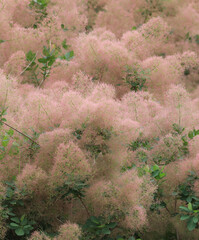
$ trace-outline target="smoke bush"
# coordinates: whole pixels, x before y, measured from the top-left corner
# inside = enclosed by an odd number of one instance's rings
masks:
[[[199,171],[198,167],[199,155],[198,145],[199,137],[199,99],[198,74],[199,34],[198,30],[199,8],[196,0],[175,0],[166,1],[156,0],[107,0],[49,0],[0,0],[0,190],[0,239],[60,240],[129,239],[178,239],[197,240],[199,225]]]

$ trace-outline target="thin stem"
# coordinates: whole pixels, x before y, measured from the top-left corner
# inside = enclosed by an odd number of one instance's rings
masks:
[[[138,117],[136,104],[134,104],[134,109],[135,113],[136,121],[138,121]]]
[[[176,213],[177,203],[177,198],[175,196],[175,211]]]
[[[19,173],[20,175],[20,159],[22,158],[19,158],[19,168],[18,166]]]
[[[27,135],[21,132],[15,128],[10,125],[6,123],[1,120],[0,121],[1,123],[9,127],[17,132],[27,138],[31,141],[39,146],[40,146],[40,145]]]
[[[88,216],[89,218],[90,216],[90,214],[87,207],[84,203],[81,197],[78,196],[78,198],[84,207]]]
[[[171,217],[171,213],[167,206],[165,206],[165,208]]]
[[[176,228],[176,234],[177,240],[180,240],[178,230]]]

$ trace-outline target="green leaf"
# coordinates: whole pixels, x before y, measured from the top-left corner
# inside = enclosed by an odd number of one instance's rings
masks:
[[[199,221],[198,217],[194,216],[196,217],[193,217],[193,221],[194,223],[198,223],[198,219]]]
[[[20,226],[16,223],[10,223],[10,226],[13,227],[18,227]]]
[[[19,218],[15,217],[10,219],[16,223],[20,223],[20,222]]]
[[[185,200],[189,203],[193,202],[192,201],[192,196],[190,196]]]
[[[23,228],[19,228],[15,230],[16,235],[19,236],[24,236],[25,232],[24,232]]]
[[[64,39],[64,41],[62,43],[62,47],[67,50],[68,49],[68,45],[66,43],[66,39]]]
[[[26,218],[24,219],[23,220],[22,222],[21,220],[21,225],[25,226],[28,222]]]
[[[107,228],[103,228],[102,231],[103,234],[108,235],[112,232]]]
[[[199,44],[199,35],[198,34],[194,36],[196,43]]]
[[[110,223],[106,226],[110,228],[115,228],[117,225],[117,223],[113,222],[114,223]]]
[[[192,218],[188,223],[187,227],[189,231],[191,231],[195,229],[196,228],[196,224],[192,221]]]
[[[50,56],[50,52],[48,48],[45,46],[43,48],[43,55],[49,57]]]
[[[1,146],[0,145],[0,150],[5,151],[5,148]]]
[[[26,60],[29,62],[33,61],[36,55],[36,53],[34,53],[30,50],[26,55]]]
[[[180,220],[183,220],[181,221],[186,220],[191,217],[188,215],[184,215],[182,216],[181,216]]]
[[[166,173],[162,172],[161,173],[160,171],[159,176],[160,179],[166,176]]]
[[[74,56],[74,51],[69,51],[71,52],[67,52],[64,56],[65,60],[70,61]]]
[[[40,58],[39,60],[38,58],[38,62],[43,63],[47,63],[48,62],[47,58]]]
[[[193,208],[191,203],[189,201],[188,205],[188,209],[192,211],[193,211]]]
[[[189,212],[193,212],[186,207],[182,206],[178,207],[183,211]]]
[[[63,31],[68,31],[69,29],[67,27],[66,28],[64,24],[61,24],[61,27]]]
[[[13,136],[14,132],[14,130],[12,129],[10,129],[7,131],[6,132],[9,136]]]
[[[0,39],[0,44],[5,42],[5,40]]]
[[[32,226],[31,225],[28,225],[24,226],[24,229],[26,229],[30,228],[31,230]]]
[[[98,219],[99,218],[94,217],[96,216],[91,216],[90,219],[91,221],[97,224],[99,224],[100,223]]]
[[[3,147],[6,147],[7,146],[9,142],[9,138],[6,136],[5,135],[1,143]]]

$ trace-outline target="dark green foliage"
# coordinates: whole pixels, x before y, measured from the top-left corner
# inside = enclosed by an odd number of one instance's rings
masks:
[[[34,221],[29,221],[26,217],[24,214],[21,218],[15,217],[11,218],[11,222],[12,221],[9,225],[10,229],[13,229],[16,235],[19,236],[29,235],[32,230],[34,229],[32,225],[36,224],[35,223]]]
[[[83,123],[80,129],[74,129],[76,130],[71,133],[79,140],[82,138],[83,133],[86,128],[86,124]]]
[[[149,76],[149,70],[140,69],[136,67],[126,66],[125,72],[125,76],[123,78],[124,82],[129,85],[131,90],[136,92],[139,91],[140,91],[146,88],[145,84],[147,79]]]
[[[191,202],[189,202],[187,207],[181,206],[180,207],[181,212],[183,212],[183,214],[181,214],[180,220],[182,221],[186,220],[187,224],[187,227],[189,231],[193,231],[196,228],[198,228],[199,216],[199,203],[198,201],[197,207],[194,207]],[[197,199],[198,200],[199,202],[199,199]]]
[[[194,36],[195,41],[198,45],[199,43],[199,34],[198,34]]]
[[[185,68],[187,69],[184,70],[184,75],[186,76],[190,75],[190,69]]]
[[[104,219],[103,217],[99,217],[91,216],[86,222],[83,226],[82,228],[84,232],[84,235],[83,240],[93,240],[97,239],[101,240],[110,239],[112,238],[106,236],[110,235],[112,230],[118,225],[114,222],[107,223]]]
[[[93,141],[89,142],[84,145],[85,149],[91,153],[92,157],[97,158],[100,153],[103,155],[109,153],[109,149],[108,145],[104,142],[103,142],[100,144],[96,144],[95,141],[95,137],[97,136],[101,136],[102,138],[102,140],[107,141],[115,134],[112,128],[108,129],[104,129],[99,127],[95,129],[96,135],[93,134]],[[71,133],[79,140],[81,140],[83,136],[85,130],[88,126],[86,124],[82,124],[81,128],[74,131]]]
[[[24,215],[20,216],[18,210],[25,205],[24,204],[23,200],[19,196],[24,197],[26,194],[25,190],[19,190],[16,186],[14,181],[11,182],[4,182],[6,183],[3,183],[7,185],[6,194],[3,198],[2,200],[2,204],[1,204],[3,208],[2,216],[6,219],[9,229],[10,229],[7,234],[9,237],[9,239],[17,239],[16,236],[28,236],[33,229],[34,229],[33,225],[35,225],[35,221],[31,221]]]
[[[89,187],[88,186],[88,184],[84,179],[84,181],[76,179],[72,179],[72,177],[70,181],[70,177],[69,175],[69,180],[64,182],[64,184],[63,185],[56,188],[55,191],[56,191],[58,196],[62,199],[67,198],[69,200],[73,198],[81,198],[85,196],[85,188]]]
[[[108,154],[110,150],[107,144],[104,142],[100,144],[95,144],[95,137],[94,135],[93,141],[89,143],[85,144],[85,146],[86,150],[90,152],[93,157],[97,158],[100,153],[103,155]],[[109,140],[114,134],[113,129],[108,129],[96,128],[97,136],[101,136],[104,141]]]
[[[194,40],[198,45],[199,43],[199,34],[194,35],[196,36],[191,36],[189,32],[187,32],[185,36],[185,40],[189,40],[187,41],[192,42]]]
[[[152,148],[149,141],[148,140],[144,140],[138,139],[137,140],[132,142],[128,145],[128,149],[132,151],[136,151],[137,149],[142,148],[149,150]]]
[[[147,4],[147,6],[139,9],[139,11],[143,17],[144,18],[144,22],[146,22],[150,19],[149,18],[153,16],[153,14],[160,12],[163,12],[164,8],[162,2],[162,0],[145,0],[145,1]]]
[[[184,183],[179,185],[177,190],[178,198],[181,200],[188,202],[192,202],[193,199],[193,202],[195,198],[195,194],[193,190],[194,184],[195,182],[198,178],[195,173],[196,172],[191,171],[186,180]]]

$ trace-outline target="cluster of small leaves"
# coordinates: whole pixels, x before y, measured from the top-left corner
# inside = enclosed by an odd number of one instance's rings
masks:
[[[117,228],[117,223],[112,221],[107,222],[102,216],[97,217],[93,216],[91,216],[86,222],[82,227],[83,232],[83,236],[79,239],[84,240],[97,240],[95,239],[102,240],[142,240],[139,238],[135,238],[134,236],[128,237],[119,236],[112,238],[114,237],[111,237],[112,232]]]
[[[172,136],[171,138],[168,138],[172,141],[167,141],[166,137],[164,140],[165,148],[169,148],[171,144],[175,144],[175,138],[179,138],[179,135],[182,142],[183,143],[179,145],[177,154],[176,152],[168,158],[166,158],[160,154],[156,155],[157,154],[153,154],[152,158],[153,162],[157,165],[166,165],[177,160],[177,159],[181,159],[188,155],[189,151],[188,147],[189,143],[189,141],[193,139],[195,136],[199,135],[199,130],[194,129],[187,134],[184,134],[185,128],[184,128],[177,124],[173,124],[172,127],[173,127]],[[136,156],[137,159],[142,162],[147,163],[148,158],[146,150],[149,151],[153,149],[155,147],[159,140],[159,138],[155,138],[149,141],[149,140],[139,138],[127,145],[129,151],[137,151]]]
[[[150,140],[146,140],[138,139],[137,140],[132,142],[128,145],[128,149],[132,151],[135,151],[140,148],[144,148],[144,149],[148,150],[152,149],[152,147],[149,141]]]
[[[3,122],[6,122],[6,118],[3,116],[7,115],[7,108],[3,108],[0,112],[0,128],[3,124]]]
[[[172,125],[173,128],[172,135],[174,138],[180,136],[182,143],[178,150],[180,152],[176,155],[172,156],[168,159],[163,159],[159,155],[155,157],[153,156],[152,160],[155,164],[150,166],[147,162],[148,160],[148,156],[146,150],[149,151],[154,148],[156,144],[159,140],[159,138],[156,138],[151,141],[143,139],[138,138],[137,140],[132,142],[128,145],[128,149],[132,151],[137,151],[136,158],[143,164],[138,167],[134,164],[130,166],[126,166],[122,168],[122,172],[129,170],[133,168],[136,168],[140,177],[149,173],[152,179],[158,186],[157,190],[154,195],[154,202],[151,206],[151,211],[157,211],[159,214],[161,208],[165,208],[169,211],[166,204],[164,200],[164,195],[162,187],[162,183],[165,181],[164,178],[167,175],[164,171],[164,166],[180,158],[183,158],[189,154],[188,147],[189,141],[193,139],[195,136],[199,135],[199,130],[194,129],[187,134],[184,134],[185,128],[184,128],[177,124]],[[191,200],[192,205],[196,198],[195,194],[194,196],[193,187],[194,181],[196,180],[196,176],[193,174],[188,177],[186,182],[181,185],[179,185],[177,190],[172,194],[176,198],[187,202]],[[165,142],[165,147],[170,147],[166,140]],[[161,167],[159,166],[164,165]]]
[[[84,132],[86,128],[86,124],[84,122],[81,127],[82,128],[77,129],[76,127],[75,131],[72,132],[72,135],[75,136],[79,141],[81,139]]]
[[[31,160],[33,157],[40,148],[40,146],[36,143],[36,139],[37,141],[41,133],[36,132],[33,128],[31,128],[32,132],[32,134],[31,138],[34,141],[29,140],[31,139],[26,138],[25,139],[29,145],[29,151],[28,158],[29,156]],[[28,136],[27,133],[26,135]]]
[[[106,10],[102,5],[101,7],[98,3],[98,1],[94,0],[88,0],[87,3],[87,11],[90,12],[90,11],[94,12],[97,17],[97,15],[100,11],[101,13],[101,11],[106,12]],[[87,25],[85,28],[86,32],[88,33],[93,30],[93,25],[96,23],[92,20],[91,22],[90,20],[90,18]]]
[[[189,40],[187,41],[191,42],[195,41],[195,43],[199,44],[199,34],[194,35],[196,36],[191,36],[189,32],[187,32],[185,36],[185,40]]]
[[[60,55],[60,48],[53,48],[44,46],[43,48],[42,57],[37,59],[37,54],[33,52],[30,50],[26,55],[27,66],[24,70],[24,72],[30,72],[31,77],[30,77],[33,82],[35,86],[41,86],[45,80],[49,77],[52,67],[55,62],[57,58],[59,58],[63,60],[69,61],[73,58],[74,54],[74,52],[73,51],[69,51],[64,54],[65,55]],[[62,46],[64,49],[68,49],[69,45],[66,45],[66,40],[62,41]]]
[[[61,24],[61,29],[65,32],[70,31],[74,31],[77,29],[75,28],[77,27],[73,26],[70,28],[67,27],[63,24]]]
[[[101,240],[110,239],[112,238],[108,237],[111,233],[111,231],[118,225],[114,222],[108,223],[107,224],[103,217],[99,217],[91,216],[86,222],[83,226],[82,228],[84,232],[84,236],[83,239],[86,240],[92,240],[97,239]]]
[[[182,206],[180,206],[180,210],[184,213],[182,214],[181,215],[180,220],[184,221],[185,219],[187,223],[187,227],[189,231],[193,231],[195,229],[199,227],[198,223],[199,221],[199,198],[195,198],[197,202],[194,204],[193,205],[190,201],[187,206],[188,207]]]
[[[6,155],[6,154],[13,155],[17,155],[19,152],[19,146],[17,142],[18,141],[13,141],[11,146],[9,147],[9,151],[6,151],[6,147],[7,147],[10,141],[14,134],[14,130],[10,128],[10,129],[5,131],[5,133],[0,136],[1,141],[0,148],[0,160],[3,160]]]
[[[148,4],[146,5],[148,6],[140,8],[139,11],[144,18],[144,22],[147,22],[149,18],[153,16],[153,14],[160,12],[163,12],[164,8],[162,4],[162,0],[146,0],[144,1]]]
[[[125,76],[123,78],[124,82],[129,85],[131,90],[136,92],[141,90],[146,89],[145,83],[149,76],[149,70],[140,69],[136,67],[132,67],[127,65],[125,71]]]
[[[50,74],[51,68],[55,61],[57,57],[57,52],[54,48],[51,52],[50,48],[48,48],[45,46],[44,45],[43,52],[43,56],[40,58],[38,60],[39,63],[36,63],[36,53],[35,53],[30,50],[26,55],[26,60],[28,64],[28,65],[25,69],[25,71],[30,71],[31,73],[31,79],[32,79],[35,86],[41,86],[42,84],[45,80]],[[41,66],[39,65],[40,62],[43,65]],[[40,74],[43,77],[41,78],[40,79]],[[38,70],[39,68],[39,72]]]
[[[105,155],[105,154],[109,153],[110,150],[107,144],[104,142],[100,144],[95,144],[95,136],[93,136],[93,140],[89,143],[85,144],[85,147],[91,154],[95,159],[99,156],[99,154]],[[104,141],[108,140],[112,137],[114,133],[112,128],[110,129],[106,129],[98,128],[96,129],[97,133],[97,136],[101,136]]]
[[[13,137],[14,133],[14,130],[10,128],[9,130],[3,131],[2,132],[0,136],[0,160],[3,160],[5,158],[6,154],[13,155],[17,155],[19,152],[19,146],[17,142],[18,141],[12,141],[11,147],[10,145],[8,152],[7,150],[6,152],[6,148],[10,142],[11,139],[17,140],[16,136],[15,138]],[[7,108],[5,108],[1,111],[0,112],[0,128],[3,124],[3,123],[7,121],[5,117]]]
[[[94,10],[97,14],[98,13],[101,11],[105,11],[107,10],[103,7],[99,5],[98,5],[97,1],[89,0],[88,0],[87,4],[87,8],[90,9]]]
[[[188,147],[189,141],[193,139],[195,136],[199,135],[199,130],[194,129],[191,131],[189,131],[188,135],[182,135],[183,131],[184,133],[185,128],[182,127],[177,124],[173,124],[173,130],[174,130],[173,134],[175,135],[179,135],[183,136],[181,138],[183,145],[180,149],[181,153],[182,152],[184,156],[188,155],[189,152]]]
[[[70,61],[74,56],[74,51],[70,51],[66,52],[66,53],[59,56],[57,57],[60,58],[62,60]],[[67,45],[66,43],[66,39],[64,39],[62,43],[62,48],[66,50],[68,50],[70,46],[71,45]],[[61,52],[60,48],[59,47],[59,52]]]
[[[173,124],[172,127],[173,127],[172,136],[173,137],[169,138],[171,141],[172,142],[166,140],[166,137],[164,141],[165,147],[169,149],[171,144],[174,144],[175,146],[175,138],[180,138],[182,142],[179,146],[178,149],[178,151],[173,153],[169,158],[165,158],[163,154],[163,157],[161,154],[153,156],[153,161],[157,164],[162,164],[166,165],[177,160],[178,159],[182,159],[188,155],[189,154],[189,150],[188,145],[189,147],[189,141],[193,138],[191,138],[193,134],[193,137],[196,136],[196,130],[190,131],[188,135],[186,134],[184,134],[185,128],[184,128],[177,124]]]
[[[25,215],[24,215],[19,218],[20,217],[15,217],[11,218],[11,222],[12,221],[9,226],[9,227],[11,227],[9,228],[14,230],[16,235],[19,236],[29,235],[30,233],[34,228],[33,225],[36,223],[33,221],[29,221]]]
[[[186,221],[188,230],[191,231],[198,227],[199,215],[199,198],[197,197],[196,196],[194,190],[193,191],[195,181],[199,179],[195,173],[194,171],[190,171],[190,172],[187,178],[183,183],[178,186],[177,190],[173,192],[173,195],[177,197],[176,198],[186,202],[187,207],[183,206],[180,206],[180,211],[184,213],[179,214],[181,215],[180,220],[184,221],[185,219]]]
[[[64,184],[63,185],[56,188],[55,190],[58,194],[58,196],[62,199],[67,198],[67,200],[71,200],[72,198],[74,199],[79,198],[83,198],[85,195],[85,190],[88,186],[88,183],[84,180],[72,179],[72,177],[70,181],[70,176],[68,173],[67,175],[69,178],[69,180],[64,182]]]
[[[37,14],[35,21],[36,19],[36,21],[34,25],[33,24],[33,28],[37,28],[39,23],[41,23],[43,19],[47,17],[47,7],[50,1],[51,0],[31,0],[29,5],[30,9],[34,9]]]
[[[90,143],[85,144],[85,147],[91,154],[96,159],[100,153],[103,155],[107,154],[109,152],[109,148],[106,143],[96,144],[95,143],[95,137],[93,134],[93,141],[89,142]],[[108,140],[111,138],[114,133],[112,128],[108,129],[99,128],[99,126],[96,130],[96,132],[97,136],[101,136],[104,141]],[[84,122],[81,127],[82,128],[76,129],[72,133],[78,140],[82,140],[81,139],[87,126]]]
[[[62,186],[59,186],[55,188],[55,190],[56,194],[51,198],[55,201],[58,199],[65,199],[70,202],[71,201],[74,199],[76,200],[78,199],[81,203],[85,210],[88,216],[90,216],[89,211],[87,207],[84,202],[85,192],[86,188],[88,188],[88,179],[85,178],[84,180],[75,178],[70,175],[71,174],[64,173],[68,176],[68,180],[63,183]]]
[[[139,167],[137,168],[138,172],[138,174],[140,177],[148,173],[150,173],[151,177],[156,180],[158,180],[156,181],[160,180],[166,176],[166,173],[163,172],[164,168],[164,167],[165,166],[161,167],[156,164],[151,166],[147,165],[142,166],[144,167]]]
[[[154,201],[150,208],[151,211],[155,211],[159,213],[160,215],[160,209],[162,208],[166,208],[166,204],[163,200],[164,194],[163,196],[163,191],[161,187],[161,184],[165,181],[164,178],[166,175],[165,171],[164,173],[164,167],[166,166],[160,166],[157,164],[150,165],[146,162],[148,162],[148,156],[146,150],[150,151],[159,140],[159,138],[155,138],[150,140],[151,141],[147,140],[138,138],[137,140],[128,145],[129,150],[132,151],[137,151],[136,156],[136,157],[140,163],[141,161],[141,167],[140,164],[138,168],[134,163],[129,166],[123,166],[121,170],[123,172],[127,171],[133,168],[137,169],[138,174],[139,178],[149,173],[151,177],[151,181],[158,186],[157,190],[154,194]]]
[[[8,226],[9,230],[8,235],[13,237],[13,238],[17,236],[28,236],[33,229],[33,225],[36,223],[34,221],[30,221],[25,215],[19,216],[17,213],[17,209],[24,206],[24,202],[23,201],[19,196],[25,196],[26,194],[25,190],[19,190],[16,186],[14,182],[14,181],[10,182],[5,182],[6,186],[7,184],[6,194],[3,199],[2,204],[3,210],[2,217],[6,219]]]
[[[45,80],[45,79],[49,77],[52,65],[53,65],[56,60],[58,55],[58,51],[56,49],[52,49],[52,51],[48,46],[48,48],[44,46],[43,49],[43,54],[42,58],[40,58],[39,57],[38,62],[42,64],[42,67],[40,68],[42,76],[42,80],[40,82],[39,86],[43,85],[42,84]]]

